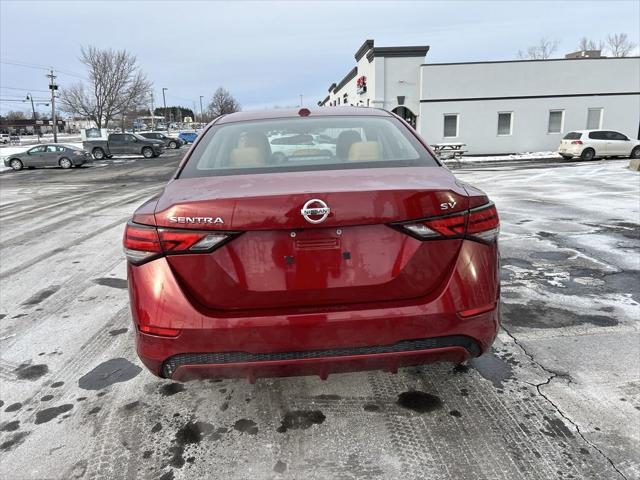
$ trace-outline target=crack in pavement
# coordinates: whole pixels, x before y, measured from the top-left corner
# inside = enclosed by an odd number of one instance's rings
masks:
[[[524,382],[536,388],[538,394],[550,404],[562,418],[572,425],[582,440],[600,454],[624,480],[628,480],[625,474],[619,470],[611,458],[592,442],[588,440],[580,429],[579,425],[566,415],[555,402],[548,397],[540,388],[550,384],[553,379],[560,378],[567,379],[569,383],[573,382],[567,374],[551,370],[538,362],[526,349],[514,335],[501,325],[502,330],[506,333],[530,360],[541,369],[549,374],[549,376],[546,381],[537,384],[533,384],[529,382]]]

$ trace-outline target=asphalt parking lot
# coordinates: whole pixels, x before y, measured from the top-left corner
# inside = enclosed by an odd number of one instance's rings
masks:
[[[159,379],[143,370],[134,352],[121,238],[124,223],[136,206],[159,190],[176,166],[181,152],[169,152],[158,159],[106,162],[82,169],[11,172],[0,176],[0,474],[2,479],[244,479],[248,478],[387,479],[640,479],[640,255],[640,177],[626,168],[628,160],[498,166],[456,170],[457,177],[485,189],[497,203],[502,219],[503,328],[492,352],[463,366],[443,364],[401,370],[397,375],[379,372],[333,375],[325,381],[312,377],[276,379],[207,381],[179,384]]]

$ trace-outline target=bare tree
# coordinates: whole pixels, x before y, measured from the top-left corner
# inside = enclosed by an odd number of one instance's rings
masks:
[[[16,120],[23,120],[27,118],[24,112],[20,111],[8,111],[5,116],[6,119],[11,121]]]
[[[604,43],[602,40],[596,41],[592,39],[587,39],[587,37],[582,37],[579,43],[578,50],[583,51],[596,50],[600,50],[600,51],[604,50]]]
[[[619,34],[608,35],[606,42],[610,52],[613,57],[627,57],[636,46],[636,44],[630,41],[626,33],[621,33]]]
[[[87,66],[89,79],[87,87],[81,82],[61,91],[60,100],[62,107],[65,111],[85,117],[94,121],[98,128],[103,128],[115,117],[122,114],[128,110],[144,104],[152,85],[138,66],[136,57],[125,50],[115,51],[111,49],[101,50],[92,46],[81,49],[80,61]]]
[[[529,47],[523,52],[522,50],[518,51],[518,57],[521,59],[528,59],[539,60],[551,58],[551,57],[558,47],[559,42],[556,40],[552,40],[545,37],[540,39],[539,44],[534,46]]]
[[[213,119],[221,115],[237,112],[241,109],[239,104],[229,91],[222,87],[219,87],[215,92],[209,105],[207,110]]]

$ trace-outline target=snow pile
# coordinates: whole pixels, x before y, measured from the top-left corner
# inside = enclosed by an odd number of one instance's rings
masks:
[[[498,162],[503,161],[526,160],[555,159],[559,160],[562,159],[561,155],[555,151],[544,151],[540,152],[527,152],[518,154],[500,155],[478,156],[463,156],[458,160],[461,162],[469,163],[474,162]],[[458,161],[451,158],[446,158],[442,161]]]

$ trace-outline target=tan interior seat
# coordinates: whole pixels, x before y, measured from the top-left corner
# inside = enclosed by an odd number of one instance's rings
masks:
[[[260,167],[266,164],[271,155],[271,150],[269,142],[265,134],[255,132],[248,132],[239,139],[238,147],[233,149],[230,154],[229,166],[243,168]]]
[[[257,147],[241,147],[231,150],[229,167],[245,168],[258,167],[266,165],[266,157],[261,149]]]
[[[380,148],[378,142],[374,141],[363,141],[361,142],[356,142],[352,144],[349,150],[348,159],[350,161],[375,161],[380,160]]]

